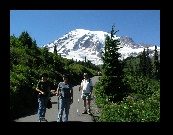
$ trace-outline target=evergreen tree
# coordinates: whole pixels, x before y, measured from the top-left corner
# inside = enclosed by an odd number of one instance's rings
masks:
[[[120,43],[119,39],[118,39],[114,37],[115,35],[118,31],[114,31],[114,27],[115,27],[113,24],[112,29],[110,34],[111,35],[106,37],[105,42],[104,52],[102,51],[103,56],[102,58],[103,62],[102,73],[102,77],[100,80],[101,85],[103,89],[103,91],[108,97],[110,99],[108,100],[113,102],[117,100],[118,96],[123,94],[123,85],[122,81],[124,74],[123,69],[123,65],[121,60],[120,59],[121,55],[118,51],[120,48]]]
[[[37,44],[35,38],[32,42],[32,47],[30,48],[37,50],[38,50]]]
[[[85,64],[86,62],[86,55],[85,57]]]
[[[44,47],[42,53],[44,64],[43,64],[46,68],[48,65],[48,59],[49,55],[48,48]]]
[[[57,45],[55,45],[54,48],[54,54],[57,55]]]
[[[14,36],[10,36],[10,47],[16,47],[16,42],[18,39],[13,35]]]
[[[160,79],[160,65],[158,53],[157,48],[157,46],[155,46],[154,55],[154,64],[153,68],[154,66],[153,71],[154,79]]]
[[[152,76],[152,64],[151,57],[149,55],[149,50],[147,46],[146,57],[146,67],[147,65],[146,73],[149,78],[153,77]]]
[[[32,39],[28,33],[29,32],[25,31],[24,32],[23,31],[19,37],[19,41],[21,42],[22,46],[28,47],[30,49],[32,46]]]
[[[87,64],[86,57],[85,55],[84,62],[84,66],[87,67]]]
[[[148,46],[146,51],[145,47],[141,55],[140,56],[140,62],[139,67],[140,65],[139,69],[141,73],[142,76],[146,76],[150,78],[152,77],[152,64],[151,59],[149,55],[149,51]]]
[[[140,54],[139,58],[140,56],[139,70],[140,75],[145,76],[147,75],[147,71],[146,58],[147,56],[145,48],[144,49],[142,53],[143,54]]]

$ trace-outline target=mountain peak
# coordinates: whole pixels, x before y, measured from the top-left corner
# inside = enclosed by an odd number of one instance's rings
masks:
[[[93,31],[82,29],[76,29],[67,33],[60,38],[48,44],[41,46],[43,47],[47,47],[51,53],[52,52],[53,52],[55,44],[57,47],[57,53],[61,54],[62,57],[69,59],[73,59],[79,61],[84,61],[84,60],[86,56],[86,59],[91,61],[92,63],[96,65],[103,64],[102,60],[101,59],[102,55],[100,51],[103,50],[104,50],[104,45],[106,36],[111,34],[103,31]],[[122,55],[122,59],[126,58],[130,56],[136,56],[143,51],[144,47],[146,47],[144,43],[142,46],[135,43],[132,39],[132,38],[125,36],[116,37],[116,34],[115,37],[120,39],[120,46],[123,48],[119,49],[119,50]],[[153,51],[154,49],[154,45],[150,45],[151,50]],[[160,47],[157,48],[158,49],[159,48],[160,51]]]

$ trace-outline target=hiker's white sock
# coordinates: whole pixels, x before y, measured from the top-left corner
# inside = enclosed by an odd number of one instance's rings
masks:
[[[86,107],[84,107],[84,110],[86,110]]]

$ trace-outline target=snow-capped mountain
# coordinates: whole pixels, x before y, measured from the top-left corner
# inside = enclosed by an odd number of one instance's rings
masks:
[[[54,47],[56,44],[58,54],[61,54],[61,56],[68,59],[72,59],[73,57],[73,60],[82,61],[86,58],[86,59],[91,61],[92,63],[96,65],[103,64],[102,60],[101,59],[102,53],[101,55],[101,50],[104,50],[104,45],[106,36],[110,34],[109,33],[101,31],[93,31],[81,29],[77,29],[67,33],[60,38],[52,42],[42,46],[43,47],[47,47],[50,53],[54,51]],[[124,59],[130,56],[134,56],[135,57],[140,54],[143,50],[144,48],[148,47],[150,51],[150,54],[153,55],[153,50],[154,52],[155,47],[154,45],[146,44],[137,44],[131,39],[133,38],[123,36],[117,37],[115,34],[115,38],[119,38],[120,40],[120,46],[123,48],[119,49],[119,53],[120,52],[122,56],[121,58]],[[160,54],[160,47],[157,46],[157,50]]]

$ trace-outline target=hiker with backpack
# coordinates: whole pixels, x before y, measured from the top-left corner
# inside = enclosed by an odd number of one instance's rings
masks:
[[[58,84],[56,92],[55,92],[59,99],[59,104],[58,102],[59,108],[58,117],[57,122],[67,122],[68,120],[70,106],[73,102],[73,88],[71,84],[71,83],[68,82],[68,78],[67,75],[63,75],[63,82],[59,82],[59,84]],[[65,111],[63,121],[62,118],[63,113],[65,107]]]
[[[89,78],[87,73],[84,73],[84,79],[83,79],[79,88],[80,88],[81,91],[82,89],[82,93],[81,98],[83,99],[84,111],[83,110],[82,114],[89,114],[90,115],[91,114],[90,107],[90,102],[93,88],[93,84],[91,78]]]
[[[38,110],[38,122],[45,121],[47,122],[46,118],[45,120],[45,116],[48,100],[50,99],[49,95],[50,97],[50,82],[46,79],[48,78],[48,74],[47,73],[43,73],[41,76],[41,80],[37,83],[36,90],[37,91],[39,92],[38,97],[38,101],[39,105]]]

